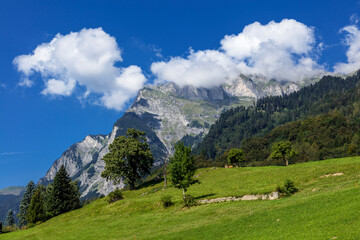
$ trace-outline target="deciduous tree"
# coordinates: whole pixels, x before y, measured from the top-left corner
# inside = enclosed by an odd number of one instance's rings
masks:
[[[124,179],[129,185],[131,190],[135,189],[135,185],[137,180],[142,178],[147,174],[149,174],[154,160],[146,139],[145,133],[135,129],[128,129],[126,135],[117,137],[109,147],[109,152],[102,158],[105,162],[105,169],[100,175],[108,180],[112,180],[116,183],[120,183]]]
[[[196,170],[194,163],[194,158],[191,154],[191,147],[185,147],[183,143],[180,142],[175,145],[175,151],[173,156],[170,160],[169,169],[170,175],[170,179],[172,183],[175,187],[183,190],[183,198],[185,201],[185,193],[190,186],[194,184],[200,182],[193,178]]]
[[[229,151],[228,156],[227,158],[230,165],[234,164],[234,165],[238,166],[240,162],[240,164],[245,162],[245,156],[243,150],[234,148]]]
[[[296,152],[292,149],[291,142],[289,141],[280,141],[282,142],[275,143],[272,148],[271,157],[273,159],[282,159],[285,163],[286,166],[288,166],[290,158],[296,155]]]

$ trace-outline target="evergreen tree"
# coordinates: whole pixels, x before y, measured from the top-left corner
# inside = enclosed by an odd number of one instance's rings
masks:
[[[10,226],[10,227],[15,225],[15,220],[13,211],[10,209],[7,214],[7,215],[4,225],[5,227]]]
[[[131,190],[135,189],[135,184],[137,180],[149,173],[154,161],[153,156],[151,152],[145,137],[145,133],[135,129],[128,129],[126,135],[117,137],[109,147],[110,152],[106,154],[103,158],[105,162],[105,170],[101,174],[101,176],[107,179],[113,180],[117,183],[124,179],[130,186]]]
[[[194,157],[191,154],[191,147],[185,147],[182,142],[178,142],[175,146],[175,152],[172,158],[170,158],[170,164],[169,168],[170,174],[170,179],[173,184],[176,188],[183,189],[183,198],[185,201],[185,193],[190,186],[195,183],[197,183],[200,181],[193,179],[196,170]]]
[[[44,203],[43,199],[44,191],[45,191],[44,186],[38,186],[34,193],[29,205],[26,217],[27,222],[30,223],[35,223],[37,222],[46,220],[46,216],[44,208]]]
[[[18,218],[19,218],[19,223],[18,223],[20,228],[26,225],[27,225],[26,217],[27,213],[28,207],[32,198],[32,196],[35,190],[35,185],[33,181],[31,181],[27,184],[26,189],[26,190],[20,203]]]
[[[71,181],[66,170],[64,166],[62,165],[56,175],[53,182],[52,187],[49,192],[49,196],[47,196],[47,202],[46,204],[48,208],[49,214],[52,217],[76,209],[80,207],[79,191],[77,185]]]

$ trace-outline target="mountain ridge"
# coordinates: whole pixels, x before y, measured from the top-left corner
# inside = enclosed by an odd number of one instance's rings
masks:
[[[164,161],[167,155],[171,154],[173,150],[173,144],[186,136],[190,136],[198,141],[207,133],[210,127],[218,118],[223,110],[239,106],[250,106],[259,98],[270,95],[282,95],[300,89],[301,85],[292,82],[280,83],[273,81],[267,82],[262,78],[258,77],[252,78],[242,75],[235,80],[219,86],[210,88],[201,88],[190,86],[180,87],[173,83],[166,83],[159,85],[146,85],[139,93],[127,111],[114,123],[112,132],[107,135],[88,135],[83,140],[72,145],[52,165],[44,177],[39,180],[38,184],[47,184],[51,182],[61,165],[65,166],[71,178],[78,181],[82,198],[88,198],[113,191],[115,187],[124,187],[124,183],[114,186],[112,182],[106,182],[100,175],[105,163],[100,159],[108,152],[107,148],[114,138],[124,134],[128,128],[136,128],[146,133],[150,148],[155,158],[154,167],[160,166]]]

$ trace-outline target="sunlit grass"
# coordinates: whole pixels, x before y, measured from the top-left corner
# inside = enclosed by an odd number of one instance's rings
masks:
[[[54,218],[31,229],[0,235],[0,239],[152,239],[331,239],[335,237],[339,239],[356,239],[360,234],[360,185],[360,167],[360,158],[356,157],[305,163],[281,167],[233,168],[202,169],[197,172],[201,184],[191,186],[188,193],[197,198],[213,198],[229,196],[239,196],[252,193],[265,193],[273,191],[287,179],[292,179],[300,191],[292,197],[271,201],[230,202],[202,205],[186,209],[181,208],[181,191],[170,186],[163,191],[163,182],[135,191],[124,191],[124,199],[109,205],[105,199],[100,199],[80,209]],[[171,195],[175,205],[165,209],[161,205],[160,200],[162,195]],[[345,175],[333,177],[322,177],[323,175],[342,172]]]

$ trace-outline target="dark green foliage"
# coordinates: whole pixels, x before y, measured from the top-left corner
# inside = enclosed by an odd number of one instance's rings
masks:
[[[26,225],[27,225],[26,217],[28,208],[34,192],[35,190],[35,185],[33,181],[31,181],[27,184],[25,192],[21,201],[19,209],[20,209],[18,216],[19,221],[18,223],[20,229]]]
[[[175,187],[183,190],[183,196],[185,200],[185,193],[191,185],[200,182],[197,180],[193,179],[196,169],[194,163],[194,158],[191,154],[191,147],[185,147],[183,143],[180,142],[175,145],[175,151],[173,157],[170,158],[169,170],[170,174],[170,180]]]
[[[240,164],[242,165],[245,161],[245,159],[244,152],[240,149],[238,149],[234,148],[229,151],[227,155],[228,162],[231,166],[233,164],[237,166]]]
[[[171,196],[169,195],[165,195],[161,197],[161,202],[164,208],[165,208],[169,207],[173,205],[173,203],[171,199]]]
[[[71,181],[68,175],[64,166],[62,165],[57,173],[51,186],[47,188],[46,192],[47,197],[46,199],[47,203],[45,205],[48,212],[51,217],[76,209],[80,207],[79,191],[76,182]]]
[[[299,191],[298,190],[295,186],[294,182],[292,180],[288,179],[285,182],[284,186],[280,187],[280,185],[277,189],[277,191],[281,194],[286,196],[290,196],[295,193]]]
[[[114,180],[115,183],[119,183],[123,178],[130,185],[130,189],[134,191],[136,181],[149,174],[154,160],[145,137],[145,133],[134,129],[128,129],[126,136],[121,136],[117,137],[109,147],[110,152],[106,154],[103,158],[105,162],[105,169],[100,175],[108,180]]]
[[[284,165],[284,160],[280,159],[278,160],[270,158],[271,147],[280,140],[287,140],[291,142],[293,149],[298,153],[290,159],[294,163],[303,162],[313,160],[319,160],[349,156],[354,156],[359,154],[360,148],[358,137],[360,133],[360,126],[359,117],[356,113],[345,116],[337,111],[331,113],[321,115],[301,121],[292,122],[278,127],[274,129],[268,134],[263,137],[250,138],[243,142],[242,148],[244,149],[246,159],[250,166],[273,165]]]
[[[10,209],[7,214],[6,219],[4,225],[6,227],[11,227],[15,226],[15,220],[13,211]]]
[[[197,203],[196,199],[192,196],[188,194],[186,194],[184,199],[183,206],[186,207],[196,206],[197,204]]]
[[[116,137],[123,135],[125,135],[129,128],[133,128],[143,132],[145,132],[146,136],[149,140],[149,147],[155,159],[164,159],[167,154],[167,150],[163,142],[159,139],[154,130],[161,126],[160,121],[156,115],[146,112],[140,115],[139,115],[134,112],[125,112],[124,115],[113,125],[119,128],[117,132]],[[148,91],[152,91],[151,89],[147,89]]]
[[[107,199],[108,203],[110,204],[119,200],[123,199],[122,191],[121,190],[117,188],[118,189],[116,189],[112,192],[108,194]]]
[[[246,155],[246,151],[243,146],[247,138],[264,136],[276,127],[292,121],[313,117],[319,114],[325,114],[340,108],[342,108],[341,112],[346,115],[351,114],[353,110],[359,111],[360,91],[358,85],[360,81],[360,75],[358,73],[345,79],[339,77],[325,76],[319,82],[288,95],[267,97],[259,100],[254,106],[246,108],[240,107],[225,111],[210,129],[208,134],[195,150],[195,153],[203,155],[207,159],[213,159],[216,161],[226,150],[241,146]],[[264,161],[263,155],[267,155],[268,145],[265,150],[255,144],[255,149],[252,154],[256,161]],[[354,154],[354,148],[356,139],[349,150],[349,154]],[[260,145],[264,144],[262,139],[257,139]],[[293,140],[284,138],[283,140]],[[260,151],[259,155],[255,152]]]
[[[44,199],[45,187],[41,185],[36,188],[36,189],[33,195],[28,208],[26,218],[27,223],[32,224],[46,220],[46,215],[44,207]]]
[[[296,155],[296,152],[292,149],[291,142],[289,141],[282,141],[275,143],[272,147],[272,151],[270,157],[273,159],[279,159],[283,160],[284,163],[285,161],[285,165],[288,166],[289,159],[290,159]]]

